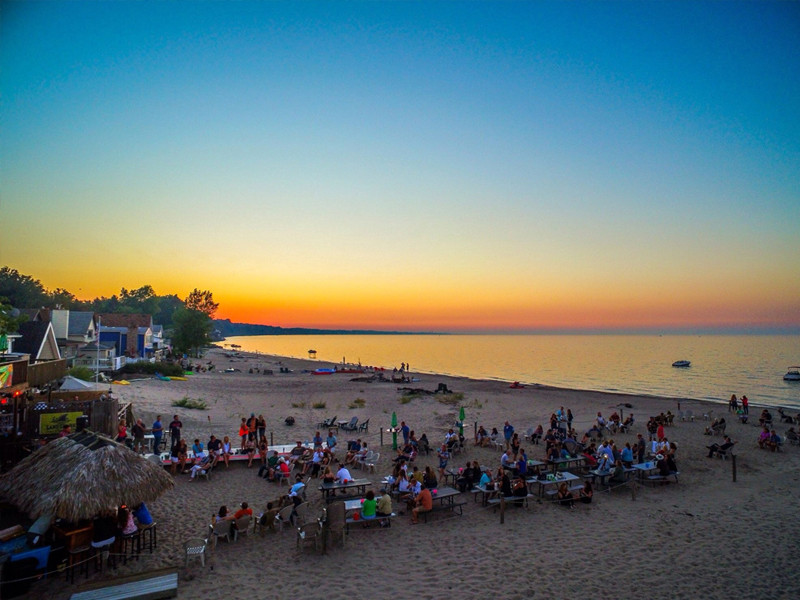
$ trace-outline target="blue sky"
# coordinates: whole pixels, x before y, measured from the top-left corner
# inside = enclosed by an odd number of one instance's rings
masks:
[[[800,4],[787,2],[396,3],[148,2],[3,2],[0,48],[3,220],[20,226],[46,212],[42,244],[3,250],[3,263],[87,297],[150,283],[161,293],[210,288],[232,319],[286,325],[464,329],[599,327],[800,325],[797,209],[800,205],[800,77]]]

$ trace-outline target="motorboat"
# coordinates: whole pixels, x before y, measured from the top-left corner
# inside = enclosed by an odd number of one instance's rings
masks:
[[[691,364],[691,362],[687,360],[679,360],[672,363],[673,368],[674,367],[689,367]]]
[[[787,381],[800,381],[800,367],[796,366],[790,366],[787,373],[784,375],[783,379]]]

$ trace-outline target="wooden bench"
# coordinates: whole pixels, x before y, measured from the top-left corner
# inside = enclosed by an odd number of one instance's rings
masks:
[[[70,600],[157,600],[177,597],[178,577],[177,571],[144,579],[140,578],[112,585],[75,593],[70,596]]]
[[[679,472],[671,472],[669,475],[665,476],[659,474],[649,475],[644,481],[655,484],[656,483],[667,483],[669,477],[673,477],[677,485]]]
[[[466,500],[457,502],[441,504],[443,503],[434,504],[430,511],[420,512],[417,514],[424,518],[425,522],[427,522],[428,516],[438,512],[450,511],[454,514],[463,515],[463,506],[467,504]]]
[[[391,520],[397,516],[397,513],[393,512],[388,516],[377,516],[373,519],[364,519],[362,518],[356,519],[351,516],[346,519],[346,526],[349,530],[350,525],[359,523],[364,525],[363,529],[381,529],[380,526],[373,528],[369,525],[384,520],[387,522],[387,527],[391,527]]]
[[[503,499],[507,505],[511,504],[515,504],[515,501],[523,501],[523,506],[527,508],[529,507],[529,499],[537,497],[530,493],[525,496],[510,496],[502,498],[498,497],[489,499],[487,503],[488,505],[493,507],[496,510],[500,505]]]

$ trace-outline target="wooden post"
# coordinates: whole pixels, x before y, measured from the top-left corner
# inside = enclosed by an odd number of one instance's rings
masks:
[[[631,490],[632,501],[636,501],[636,482],[635,478],[632,478],[629,482],[629,486]]]
[[[274,445],[273,432],[274,431],[270,431],[270,446],[272,446]]]
[[[506,504],[505,499],[502,495],[500,498],[500,523],[504,525],[504,519]]]
[[[383,444],[383,430],[381,426],[380,431],[380,445],[382,448]]]
[[[731,453],[732,474],[732,481],[735,482],[737,481],[736,468],[736,455],[732,454]]]

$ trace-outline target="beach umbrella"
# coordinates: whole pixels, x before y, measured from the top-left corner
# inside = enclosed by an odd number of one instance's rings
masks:
[[[393,411],[391,421],[392,436],[393,444],[393,450],[397,450],[397,417],[396,412]]]
[[[459,413],[459,432],[462,437],[463,435],[463,428],[465,417],[465,410],[463,406],[461,406]]]
[[[143,502],[150,502],[175,485],[173,479],[159,464],[153,463],[124,446],[87,430],[59,438],[38,449],[0,477],[0,497],[36,519],[44,514],[74,522],[94,518],[105,510],[123,505],[136,506]]]

